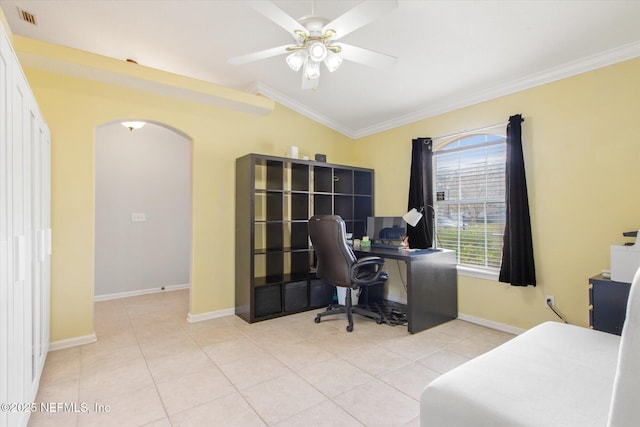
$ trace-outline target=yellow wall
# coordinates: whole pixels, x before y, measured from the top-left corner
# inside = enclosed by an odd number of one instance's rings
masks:
[[[114,120],[135,117],[170,125],[193,139],[192,306],[192,315],[231,308],[234,304],[233,250],[234,234],[234,159],[250,152],[284,155],[287,145],[299,145],[301,156],[323,151],[331,162],[371,167],[376,171],[376,215],[402,215],[407,202],[411,139],[420,136],[438,136],[503,122],[512,114],[524,114],[523,130],[538,280],[538,288],[516,288],[501,283],[460,276],[459,281],[459,312],[525,329],[555,316],[543,306],[543,294],[554,294],[557,306],[572,323],[587,325],[587,279],[609,265],[609,244],[622,241],[620,232],[640,227],[640,201],[634,193],[634,184],[640,182],[640,147],[634,124],[640,105],[640,58],[469,107],[372,136],[353,141],[277,104],[274,112],[261,116],[150,94],[29,68],[25,71],[52,135],[52,223],[53,231],[51,340],[55,341],[87,335],[93,332],[94,194],[94,127]]]
[[[640,199],[636,190],[640,177],[640,143],[636,123],[640,107],[640,59],[635,59],[431,118],[356,141],[360,161],[376,170],[376,215],[401,215],[406,207],[409,175],[411,139],[420,136],[440,136],[504,122],[513,114],[523,113],[523,140],[529,193],[538,287],[521,288],[487,280],[459,276],[459,312],[526,329],[544,320],[558,320],[543,304],[544,294],[554,295],[557,307],[571,323],[588,326],[588,278],[609,267],[610,244],[624,242],[621,232],[640,228]]]
[[[259,116],[160,96],[27,68],[26,74],[52,135],[52,226],[54,235],[52,265],[52,303],[51,340],[55,341],[88,335],[93,332],[94,228],[94,130],[99,125],[124,118],[133,117],[170,125],[192,138],[193,197],[192,266],[191,274],[192,292],[191,314],[197,314],[231,308],[234,304],[234,242],[235,158],[251,152],[285,156],[287,145],[297,145],[301,156],[323,152],[332,163],[348,163],[352,157],[348,138],[280,106],[267,115]]]

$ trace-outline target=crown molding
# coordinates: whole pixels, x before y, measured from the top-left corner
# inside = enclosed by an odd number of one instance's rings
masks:
[[[367,127],[355,130],[312,109],[261,83],[256,84],[249,90],[253,93],[260,93],[293,110],[354,140],[430,118],[445,113],[542,85],[635,58],[640,56],[640,40],[609,50],[528,75],[522,78],[510,81],[490,88],[456,97],[437,100],[430,102],[432,106]]]
[[[355,139],[356,132],[343,124],[306,106],[299,102],[294,100],[269,86],[261,82],[256,82],[248,89],[249,93],[257,94],[261,94],[290,109],[352,139]]]
[[[360,138],[422,120],[493,99],[573,76],[635,58],[640,56],[640,41],[638,41],[613,49],[573,61],[554,67],[490,88],[463,96],[450,99],[442,99],[431,104],[436,106],[428,108],[368,127],[357,130],[354,134],[354,139]]]

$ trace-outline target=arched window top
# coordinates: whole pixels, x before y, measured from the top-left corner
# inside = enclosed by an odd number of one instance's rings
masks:
[[[462,135],[458,135],[454,137],[439,139],[434,146],[434,152],[443,152],[456,151],[462,149],[468,149],[504,143],[506,142],[505,129],[501,132],[481,133],[471,133]]]
[[[459,264],[474,268],[497,273],[500,267],[505,219],[505,183],[506,137],[503,130],[496,128],[489,132],[468,132],[438,139],[433,154],[434,187],[435,193],[436,226],[439,245],[446,248],[455,250]]]

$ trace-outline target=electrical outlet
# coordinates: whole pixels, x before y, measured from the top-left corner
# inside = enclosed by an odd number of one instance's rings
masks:
[[[551,295],[545,295],[544,298],[544,307],[546,308],[555,307],[555,297]]]

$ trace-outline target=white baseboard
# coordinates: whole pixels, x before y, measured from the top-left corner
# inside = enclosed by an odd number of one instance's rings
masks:
[[[504,332],[512,334],[519,335],[525,331],[525,329],[518,328],[510,325],[481,318],[462,313],[458,313],[458,319],[490,328]],[[390,301],[406,305],[407,303],[406,299],[388,296],[390,297],[386,298]]]
[[[187,289],[191,286],[188,283],[186,284],[182,284],[165,286],[162,288],[153,288],[141,290],[124,292],[111,294],[101,295],[94,296],[94,302],[104,301],[123,298],[142,295],[158,293],[180,290]]]
[[[517,335],[524,333],[525,329],[518,328],[510,325],[497,322],[461,313],[458,314],[458,319],[490,328],[501,331]],[[390,301],[406,305],[407,303],[406,299],[395,297],[390,296],[386,298]]]
[[[190,323],[194,323],[198,322],[203,321],[235,314],[235,308],[226,309],[197,314],[194,315],[188,312],[187,321]]]
[[[487,327],[512,334],[519,335],[526,331],[526,330],[509,325],[465,314],[459,312],[458,319],[483,326]]]
[[[406,298],[389,295],[386,299],[389,301],[405,305],[407,305],[407,302]]]
[[[490,328],[501,331],[517,335],[522,333],[526,330],[509,325],[473,316],[462,313],[458,313],[458,319]],[[389,297],[388,300],[394,302],[407,305],[407,301],[400,298],[393,298]]]
[[[92,343],[97,342],[97,337],[94,331],[92,334],[72,338],[53,342],[49,343],[49,351],[54,351],[88,344]]]

